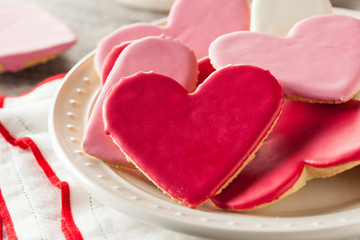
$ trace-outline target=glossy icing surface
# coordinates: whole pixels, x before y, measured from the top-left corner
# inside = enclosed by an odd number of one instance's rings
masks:
[[[332,13],[332,6],[329,0],[281,0],[253,0],[251,7],[251,23],[250,30],[256,32],[260,32],[277,36],[285,37],[294,24],[303,19],[309,17],[323,14],[327,14]]]
[[[283,94],[282,89],[274,77],[266,71],[252,66],[228,66],[213,73],[200,85],[194,93],[190,94],[174,80],[165,76],[154,73],[138,73],[119,82],[110,90],[104,102],[104,119],[106,133],[112,136],[121,148],[137,167],[143,172],[157,185],[171,196],[190,207],[194,208],[209,198],[214,196],[243,166],[246,161],[250,161],[252,155],[262,141],[267,135],[280,113],[283,101]]]
[[[122,27],[112,33],[103,39],[98,45],[98,50],[95,59],[95,67],[99,73],[104,60],[113,47],[125,41],[133,40],[148,36],[157,36],[163,34],[178,39],[194,51],[198,59],[200,59],[208,55],[208,48],[211,42],[217,37],[225,33],[249,29],[250,13],[249,7],[246,0],[229,0],[225,1],[213,0],[177,0],[172,7],[168,17],[168,21],[167,25],[162,27],[153,25],[146,23],[138,23]]]
[[[205,57],[205,58],[199,60],[198,63],[199,72],[198,76],[198,80],[197,85],[199,85],[205,81],[208,77],[209,75],[215,71],[215,69],[212,65],[210,60],[209,57]]]
[[[49,56],[54,56],[64,51],[76,43],[76,37],[70,28],[62,22],[44,10],[34,5],[22,2],[6,2],[0,4],[0,29],[1,33],[0,42],[0,65],[4,66],[5,70],[13,72],[18,71],[25,67],[26,63],[31,60],[42,58]]]
[[[106,57],[102,66],[101,73],[101,77],[100,78],[102,85],[104,85],[106,80],[112,69],[113,68],[116,61],[121,53],[131,42],[130,40],[129,42],[125,42],[113,47],[113,48],[109,54]]]
[[[349,100],[357,91],[360,87],[360,21],[354,18],[334,14],[314,17],[303,20],[292,28],[287,38],[281,38],[259,33],[247,32],[237,32],[224,35],[220,37],[211,44],[209,51],[209,55],[214,66],[221,67],[230,64],[251,64],[269,70],[278,80],[283,87],[286,96],[296,98],[298,97],[317,101],[330,102],[343,102]]]
[[[123,78],[134,74],[140,71],[144,72],[151,71],[157,72],[176,79],[183,86],[189,91],[195,90],[198,71],[196,59],[194,53],[178,41],[165,37],[146,37],[135,41],[122,50],[121,53],[114,63],[112,68],[94,106],[93,110],[86,128],[82,144],[84,151],[90,155],[115,163],[129,164],[120,150],[113,142],[111,138],[104,133],[104,126],[102,118],[102,109],[103,101],[109,89],[117,82]]]
[[[308,176],[308,179],[315,177],[327,177],[326,168],[337,166],[354,161],[360,161],[360,101],[352,100],[346,103],[333,105],[329,104],[315,104],[286,100],[280,118],[254,159],[221,194],[217,195],[213,200],[219,207],[232,209],[243,210],[251,209],[272,202],[282,196],[287,190],[291,189],[298,180],[306,164],[315,168],[322,168],[318,174]],[[339,172],[346,169],[339,168]]]

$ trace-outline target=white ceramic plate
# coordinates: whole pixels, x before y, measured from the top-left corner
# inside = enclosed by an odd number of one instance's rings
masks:
[[[54,149],[68,172],[84,189],[106,204],[126,214],[155,225],[192,235],[217,239],[307,239],[343,239],[360,236],[360,166],[332,178],[312,180],[302,189],[296,193],[265,208],[245,213],[237,213],[219,210],[209,202],[195,210],[178,204],[165,195],[135,170],[127,169],[118,169],[97,159],[84,154],[80,145],[89,114],[101,86],[93,65],[93,59],[94,51],[78,63],[67,75],[61,88],[58,93],[49,117],[49,129]],[[341,10],[343,14],[349,11]],[[350,11],[355,13],[360,16],[358,12]]]

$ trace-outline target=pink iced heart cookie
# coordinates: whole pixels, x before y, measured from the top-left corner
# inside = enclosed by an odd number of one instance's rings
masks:
[[[76,37],[70,28],[62,22],[44,10],[36,6],[25,3],[17,2],[6,2],[0,4],[0,73],[6,71],[15,72],[47,61],[55,57],[69,48],[76,43]]]
[[[113,48],[112,50],[107,56],[104,62],[101,72],[101,76],[102,84],[104,84],[115,63],[117,59],[121,53],[131,42],[130,40],[129,42],[125,42]],[[198,61],[198,70],[199,70],[198,74],[197,85],[201,84],[211,73],[215,70],[210,61],[209,57],[205,57],[199,60]]]
[[[337,105],[317,104],[286,100],[283,108],[283,112],[274,128],[254,159],[221,194],[216,196],[213,200],[216,205],[222,208],[238,210],[248,210],[265,206],[296,191],[306,184],[307,180],[318,177],[329,177],[360,164],[360,101],[352,100],[346,103]]]
[[[103,39],[98,45],[98,49],[95,58],[95,64],[96,70],[100,73],[104,60],[113,47],[123,42],[137,39],[148,36],[158,36],[164,34],[180,40],[187,46],[194,51],[198,59],[202,58],[208,55],[208,48],[211,42],[217,37],[223,34],[235,31],[248,30],[250,23],[250,12],[248,4],[246,0],[229,0],[225,1],[215,0],[177,0],[172,7],[167,20],[167,25],[162,27],[146,23],[140,23],[124,26],[115,31]]]
[[[130,164],[117,146],[113,142],[111,138],[104,133],[104,126],[102,116],[102,107],[104,99],[109,89],[122,78],[132,75],[138,72],[154,71],[161,74],[174,78],[189,91],[193,91],[196,85],[198,70],[196,57],[192,51],[178,41],[167,37],[146,37],[135,41],[123,48],[118,58],[112,64],[113,66],[101,91],[96,101],[83,137],[82,146],[85,152],[95,157],[115,163],[128,165]]]
[[[273,76],[267,71],[251,66],[228,66],[213,73],[197,89],[194,93],[190,93],[175,81],[168,77],[154,73],[139,73],[123,80],[116,84],[109,92],[103,106],[105,127],[106,133],[110,135],[130,160],[148,177],[159,187],[173,198],[190,207],[194,208],[215,195],[251,160],[279,116],[283,101],[283,93],[281,87]]]
[[[251,64],[269,70],[278,80],[283,87],[286,96],[293,99],[298,99],[307,101],[333,103],[345,102],[355,95],[360,87],[360,20],[340,15],[324,15],[306,19],[295,25],[291,30],[287,38],[280,38],[259,33],[247,32],[239,32],[227,34],[220,37],[211,44],[209,51],[210,58],[215,67],[221,67],[230,64]]]

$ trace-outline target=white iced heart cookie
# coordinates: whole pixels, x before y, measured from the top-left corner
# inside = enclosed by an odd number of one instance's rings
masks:
[[[251,7],[251,23],[250,30],[256,32],[260,32],[269,34],[277,36],[287,36],[288,32],[294,24],[303,19],[309,17],[317,15],[332,13],[332,6],[329,0],[259,0],[253,0]]]

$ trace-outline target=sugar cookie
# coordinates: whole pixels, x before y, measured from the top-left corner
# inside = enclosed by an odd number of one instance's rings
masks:
[[[156,73],[138,73],[119,82],[109,91],[103,106],[103,114],[106,133],[110,135],[126,155],[146,176],[171,197],[192,208],[196,207],[219,192],[253,158],[255,153],[273,126],[281,111],[283,100],[283,94],[282,89],[274,77],[267,71],[251,66],[229,66],[218,70],[212,74],[191,94],[173,79]]]

